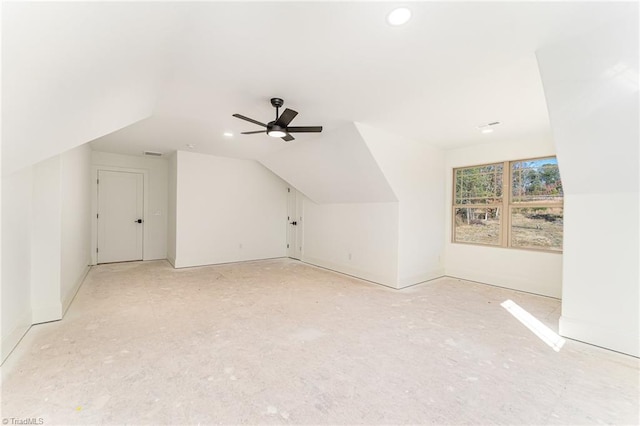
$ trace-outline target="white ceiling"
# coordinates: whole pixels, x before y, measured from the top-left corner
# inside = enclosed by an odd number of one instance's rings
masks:
[[[98,121],[132,105],[152,105],[127,115],[126,127],[93,140],[93,149],[138,155],[144,150],[168,152],[195,144],[194,151],[245,158],[260,158],[282,149],[287,143],[261,135],[239,136],[240,131],[260,130],[256,125],[231,117],[236,112],[267,123],[275,114],[268,98],[283,97],[286,106],[300,112],[291,125],[324,125],[326,132],[355,121],[444,148],[532,137],[549,137],[550,127],[535,55],[537,48],[589,31],[636,11],[634,3],[586,2],[410,2],[413,18],[403,27],[392,27],[385,22],[386,14],[401,3],[368,2],[204,3],[16,3],[3,9],[3,89],[11,87],[4,100],[2,120],[16,127],[4,135],[25,135],[36,122],[42,130],[66,120],[70,124],[88,121],[80,112],[90,99],[115,98],[110,111],[91,109],[91,120]],[[502,123],[492,135],[481,135],[476,126],[495,120]],[[111,120],[113,129],[123,126],[123,120]],[[298,142],[318,135],[299,135]],[[235,133],[231,139],[222,135],[226,130]],[[90,139],[103,135],[97,129]]]

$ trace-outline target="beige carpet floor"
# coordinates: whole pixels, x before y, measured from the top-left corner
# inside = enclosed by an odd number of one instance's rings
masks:
[[[34,326],[3,366],[2,409],[3,419],[42,419],[44,424],[598,424],[639,424],[639,359],[569,340],[557,353],[500,306],[506,300],[512,300],[556,332],[561,303],[557,300],[449,278],[440,279],[398,291],[286,259],[271,260],[176,270],[163,261],[94,266],[62,321]]]

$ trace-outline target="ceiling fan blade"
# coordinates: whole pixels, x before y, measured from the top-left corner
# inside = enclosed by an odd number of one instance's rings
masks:
[[[251,134],[266,133],[266,129],[265,131],[257,131],[245,132],[241,132],[241,134]]]
[[[295,139],[294,137],[288,134],[285,136],[281,138],[285,141],[291,141]]]
[[[233,114],[234,117],[245,120],[250,122],[261,126],[266,128],[267,126],[266,124],[259,122],[253,119],[247,117],[240,114]]]
[[[287,127],[287,126],[295,117],[299,113],[295,111],[287,108],[280,116],[276,121],[275,124],[281,127]]]
[[[323,128],[322,126],[300,126],[296,127],[287,127],[287,132],[291,133],[310,132],[322,132]]]

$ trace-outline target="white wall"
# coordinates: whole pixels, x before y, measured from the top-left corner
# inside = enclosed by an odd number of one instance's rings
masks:
[[[620,193],[616,194],[570,194],[565,197],[565,259],[562,313],[560,321],[560,333],[568,337],[636,356],[640,356],[639,345],[640,328],[638,316],[640,301],[638,265],[640,257],[638,246],[638,236],[640,232],[638,221],[640,214],[638,193]]]
[[[32,170],[29,166],[19,172],[2,177],[2,264],[1,277],[2,309],[1,313],[2,347],[2,362],[31,325],[31,307],[30,292],[31,270],[31,224]]]
[[[317,139],[286,148],[260,161],[305,194],[304,217],[301,230],[304,234],[302,260],[396,288],[400,288],[438,277],[443,275],[444,165],[444,152],[440,149],[358,123],[352,123]]]
[[[177,199],[177,153],[173,153],[168,159],[168,199],[167,222],[167,258],[171,264],[175,266],[176,250],[176,221]]]
[[[167,255],[167,222],[168,200],[168,160],[163,157],[154,157],[132,156],[94,151],[91,158],[94,171],[99,169],[110,170],[133,170],[142,172],[146,175],[144,193],[145,204],[144,231],[144,249],[143,260],[165,259]],[[97,228],[95,224],[95,215],[93,215],[93,240],[93,254],[95,250],[97,240],[96,236]],[[94,194],[94,203],[96,203],[97,187],[93,178],[92,183]]]
[[[398,248],[398,288],[404,287],[435,278],[444,275],[443,260],[443,245],[444,237],[442,224],[444,220],[444,151],[430,145],[387,133],[363,124],[357,123],[356,127],[362,136],[399,201],[398,228],[399,237]]]
[[[304,197],[303,202],[302,220],[303,244],[302,261],[393,287],[397,287],[398,263],[398,202],[384,203],[322,204],[318,204]]]
[[[17,173],[3,177],[2,270],[2,360],[6,357],[31,324],[57,320],[61,319],[89,269],[90,251],[90,149],[86,144],[24,169]]]
[[[60,155],[61,167],[60,181],[61,213],[61,243],[60,247],[61,267],[61,284],[60,293],[63,312],[67,309],[85,277],[91,263],[91,149],[87,143],[64,153]]]
[[[33,165],[32,197],[31,202],[32,215],[31,226],[31,293],[32,323],[39,323],[61,319],[63,312],[61,298],[61,207],[63,203],[61,195],[61,157],[57,156]]]
[[[303,235],[301,260],[313,264],[396,288],[398,284],[398,270],[399,210],[396,195],[355,123],[348,124],[310,140],[295,143],[259,161],[292,185],[300,194],[303,220],[298,222],[298,229]],[[405,208],[405,217],[410,214]]]
[[[639,75],[638,16],[636,3],[636,13],[615,24],[540,50],[537,54],[560,163],[565,193],[564,279],[562,295],[563,300],[560,333],[565,336],[640,357],[640,275],[638,270],[639,248],[639,124]]]
[[[279,257],[286,256],[287,184],[259,163],[252,160],[241,160],[187,152],[177,151],[176,257],[174,266],[183,267]]]
[[[538,252],[534,251],[477,246],[465,244],[455,244],[451,242],[453,178],[453,168],[504,161],[555,155],[555,150],[551,137],[547,136],[539,139],[492,143],[446,151],[445,180],[445,213],[444,217],[445,245],[445,274],[450,276],[558,298],[562,295],[562,269],[563,255],[558,253]],[[564,180],[563,163],[559,161],[561,176]]]

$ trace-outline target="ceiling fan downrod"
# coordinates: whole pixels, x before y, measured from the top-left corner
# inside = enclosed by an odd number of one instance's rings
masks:
[[[283,106],[284,102],[283,99],[279,98],[271,98],[270,103],[271,101],[272,106],[276,108],[276,117],[275,121],[277,121],[279,117],[279,108]]]

